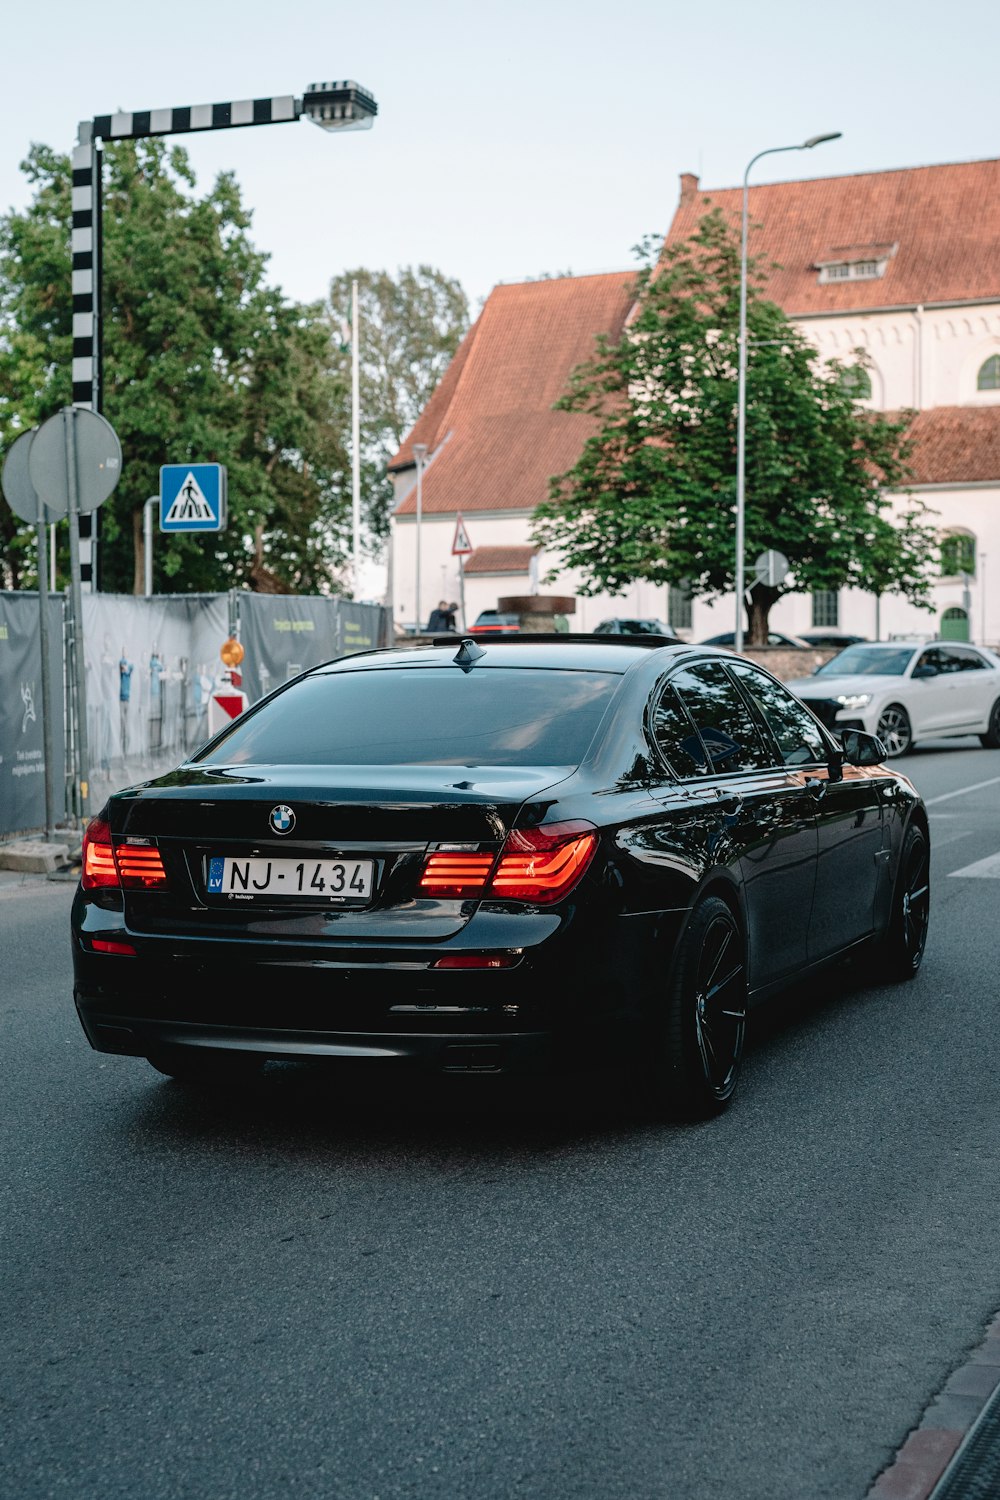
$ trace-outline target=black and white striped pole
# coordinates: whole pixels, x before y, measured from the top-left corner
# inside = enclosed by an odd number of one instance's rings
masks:
[[[102,115],[81,123],[72,159],[72,403],[100,413],[102,404],[101,316],[101,144],[106,141],[135,140],[167,135],[294,122],[303,116],[325,130],[341,132],[371,128],[379,108],[373,96],[354,81],[312,83],[301,98],[282,96]],[[90,591],[96,584],[96,553],[93,516],[80,516],[80,560],[84,591]]]

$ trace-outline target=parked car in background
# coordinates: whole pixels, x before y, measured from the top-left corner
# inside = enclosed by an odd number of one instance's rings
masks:
[[[827,629],[819,628],[801,632],[800,639],[812,647],[842,649],[850,645],[866,642],[868,638],[831,628]]]
[[[606,619],[594,628],[593,635],[654,635],[670,640],[679,640],[680,638],[672,627],[657,619],[649,618],[620,618]]]
[[[810,645],[802,638],[773,630],[768,633],[767,646],[801,649],[811,649]],[[700,644],[732,648],[735,643],[735,632],[727,632],[707,639]]]
[[[920,739],[978,735],[984,747],[1000,749],[1000,658],[983,648],[953,643],[877,642],[851,645],[816,670],[813,675],[787,684],[830,730],[860,729],[880,737],[890,757],[906,754]]]
[[[493,609],[488,609],[480,612],[475,622],[468,629],[469,634],[479,636],[500,636],[520,634],[520,616],[514,613],[501,613]]]
[[[313,669],[256,704],[168,776],[115,793],[87,829],[72,922],[76,1008],[96,1050],[144,1057],[163,1074],[211,1088],[258,1072],[266,1059],[338,1058],[343,1066],[392,1073],[406,1061],[444,1072],[492,1073],[590,1058],[627,1067],[635,1096],[663,1113],[700,1117],[722,1110],[736,1089],[748,1006],[855,950],[881,978],[911,979],[921,962],[928,920],[928,827],[922,802],[908,780],[881,764],[882,746],[869,735],[845,733],[842,748],[781,684],[756,664],[721,652],[633,639],[532,639],[362,652]]]

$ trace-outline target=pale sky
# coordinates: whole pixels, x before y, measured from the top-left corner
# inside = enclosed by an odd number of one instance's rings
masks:
[[[376,96],[381,112],[371,132],[331,137],[305,122],[198,135],[185,140],[203,188],[222,167],[234,169],[254,214],[254,240],[272,256],[270,274],[292,297],[318,299],[332,274],[351,266],[386,268],[425,261],[460,279],[475,306],[496,282],[570,270],[578,274],[631,267],[631,247],[647,232],[665,232],[677,200],[679,172],[695,171],[709,188],[735,185],[755,152],[836,129],[842,141],[760,164],[755,181],[867,171],[1000,155],[996,70],[1000,44],[1000,6],[993,1],[838,0],[812,5],[785,0],[675,4],[667,0],[487,0],[464,4],[454,0],[286,0],[198,0],[98,0],[90,5],[52,0],[5,16],[4,106],[0,158],[0,209],[25,203],[28,190],[17,166],[33,138],[69,150],[79,120],[96,114],[293,93],[318,80],[354,78]]]

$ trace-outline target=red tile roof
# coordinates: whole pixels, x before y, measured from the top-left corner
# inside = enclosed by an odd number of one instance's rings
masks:
[[[768,272],[767,294],[791,316],[1000,297],[1000,160],[987,160],[749,187],[750,254],[779,267]],[[693,174],[683,174],[681,199],[666,240],[669,245],[688,239],[705,211],[718,206],[738,225],[741,211],[742,189],[703,190]],[[875,259],[890,254],[883,277],[819,284],[818,265],[833,260]]]
[[[464,573],[487,574],[507,573],[528,575],[531,559],[537,551],[535,547],[528,545],[515,545],[505,546],[494,545],[477,547],[465,560]]]
[[[593,355],[596,334],[619,335],[632,302],[633,272],[500,285],[493,291],[434,394],[389,468],[397,470],[413,465],[412,442],[426,442],[431,455],[422,483],[422,502],[425,513],[465,513],[488,510],[533,510],[548,494],[549,479],[571,467],[597,423],[589,414],[552,411],[553,403],[565,392],[572,369]],[[412,514],[416,506],[413,492],[398,507],[397,514]]]
[[[1000,404],[980,407],[960,407],[954,406],[930,408],[917,414],[910,429],[914,450],[909,461],[912,472],[911,483],[917,485],[935,484],[942,485],[978,482],[1000,484]]]

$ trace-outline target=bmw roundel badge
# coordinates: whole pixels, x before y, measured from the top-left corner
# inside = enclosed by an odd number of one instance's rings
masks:
[[[278,805],[271,810],[269,820],[272,830],[279,835],[287,834],[294,828],[296,820],[295,815],[291,808],[286,805]]]

